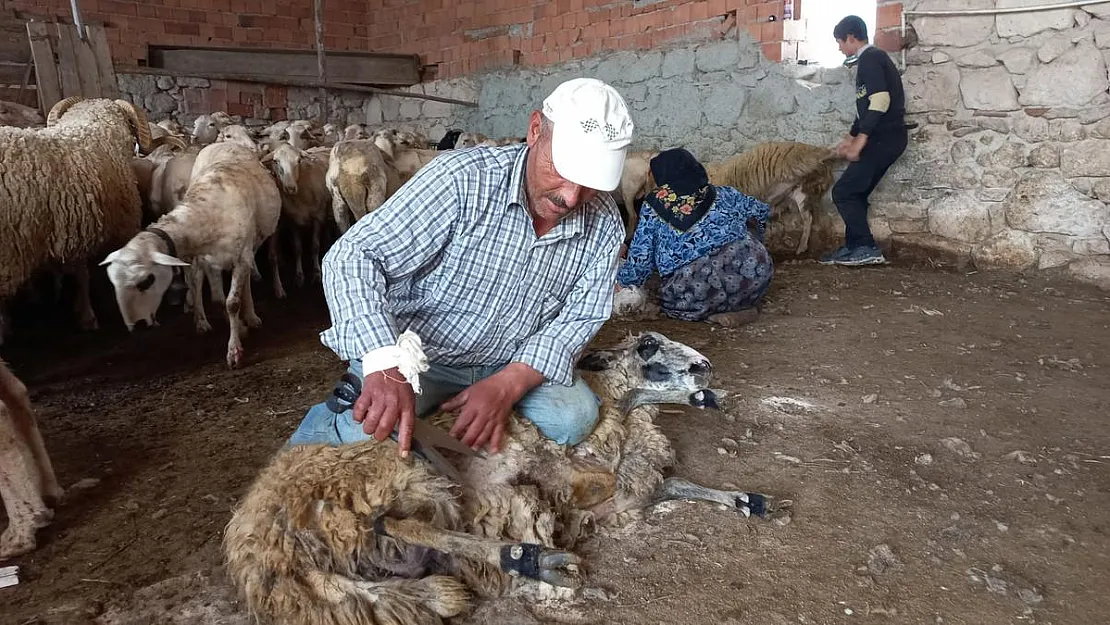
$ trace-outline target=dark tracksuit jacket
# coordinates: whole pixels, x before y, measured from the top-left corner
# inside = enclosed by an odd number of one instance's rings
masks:
[[[875,245],[867,220],[868,197],[888,169],[905,150],[908,138],[905,122],[905,99],[902,81],[896,66],[887,53],[879,48],[870,45],[859,54],[857,63],[856,96],[857,117],[849,131],[853,137],[861,133],[868,135],[868,141],[861,153],[859,161],[850,164],[832,190],[832,198],[846,225],[846,246]]]

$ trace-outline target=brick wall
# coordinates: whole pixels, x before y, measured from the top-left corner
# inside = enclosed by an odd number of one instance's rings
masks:
[[[894,52],[901,49],[901,18],[903,5],[902,0],[877,0],[877,11],[875,27],[877,31],[872,39],[875,45],[889,52]]]
[[[437,67],[426,78],[455,77],[488,68],[512,65],[537,66],[589,56],[603,50],[649,48],[668,42],[712,39],[731,27],[746,28],[762,45],[764,54],[773,61],[782,59],[784,0],[325,0],[325,47],[334,50],[418,53],[425,64]],[[311,0],[81,0],[84,20],[105,22],[115,62],[121,67],[143,63],[147,44],[311,48],[314,41],[313,10]],[[57,16],[69,21],[68,0],[7,0],[8,7],[34,15]],[[799,16],[801,0],[794,0],[794,17]]]

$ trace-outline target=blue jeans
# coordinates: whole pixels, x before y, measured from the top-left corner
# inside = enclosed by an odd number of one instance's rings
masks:
[[[546,384],[536,387],[519,401],[514,408],[522,416],[533,422],[545,436],[561,444],[578,444],[591,433],[599,418],[600,399],[580,376],[575,376],[573,384],[569,386]],[[420,375],[422,394],[416,395],[415,415],[422,418],[434,413],[438,406],[472,384],[497,372],[501,367],[450,367],[431,363],[429,370]],[[353,421],[353,409],[339,414],[333,413],[323,402],[310,408],[287,444],[328,444],[333,446],[366,440],[372,437],[363,432],[361,424]],[[361,361],[351,360],[348,372],[363,379]]]

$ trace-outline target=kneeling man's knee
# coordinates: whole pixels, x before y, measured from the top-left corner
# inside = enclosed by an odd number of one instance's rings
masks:
[[[574,445],[584,440],[592,432],[598,421],[600,401],[596,395],[583,379],[576,377],[574,383],[570,387],[555,385],[542,386],[536,389],[522,400],[518,407],[520,414],[535,424],[545,436],[561,444]]]

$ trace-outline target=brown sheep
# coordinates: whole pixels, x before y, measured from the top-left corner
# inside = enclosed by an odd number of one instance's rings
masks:
[[[399,458],[396,444],[390,439],[339,446],[307,445],[283,448],[262,472],[234,512],[223,539],[228,572],[252,614],[290,625],[411,624],[439,623],[468,609],[472,594],[494,597],[510,590],[549,596],[571,594],[581,583],[578,556],[568,551],[593,523],[611,525],[625,523],[647,505],[666,499],[702,499],[726,504],[746,514],[765,514],[767,499],[762,495],[712,490],[661,473],[674,462],[673,449],[653,421],[658,413],[657,403],[679,403],[712,408],[720,392],[703,388],[711,372],[709,361],[693,349],[655,333],[643,333],[611,349],[590,352],[578,363],[583,375],[602,400],[600,421],[590,439],[571,449],[544,438],[533,424],[514,415],[501,454],[452,459],[463,477],[458,484],[436,473],[420,460]],[[448,429],[455,415],[442,413],[430,419],[434,425]]]
[[[765,142],[727,161],[706,164],[711,184],[722,186],[730,186],[748,195],[774,206],[788,199],[803,218],[803,230],[795,253],[802,254],[807,250],[814,218],[821,211],[822,199],[833,183],[832,163],[840,158],[833,149],[797,142]]]

